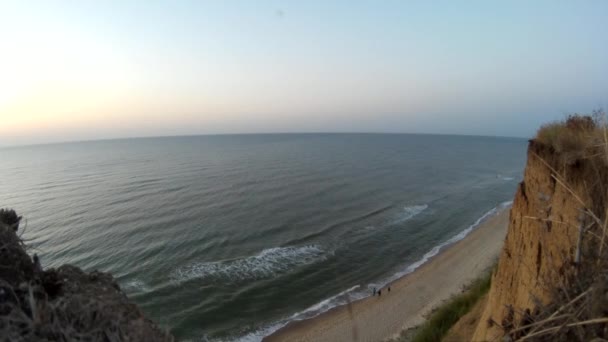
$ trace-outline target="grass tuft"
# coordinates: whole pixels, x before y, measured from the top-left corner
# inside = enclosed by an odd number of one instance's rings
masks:
[[[542,126],[537,132],[535,140],[554,149],[559,154],[567,158],[568,162],[573,162],[577,160],[583,159],[598,152],[598,147],[602,147],[605,142],[604,135],[606,126],[603,118],[606,116],[602,110],[597,110],[591,115],[583,115],[575,114],[568,116],[565,120],[550,123]]]
[[[470,311],[483,295],[487,293],[491,284],[491,276],[492,272],[488,272],[482,277],[477,279],[470,284],[464,292],[453,297],[447,301],[435,311],[431,315],[425,324],[422,325],[416,332],[411,342],[436,342],[441,340],[455,323],[463,316]]]

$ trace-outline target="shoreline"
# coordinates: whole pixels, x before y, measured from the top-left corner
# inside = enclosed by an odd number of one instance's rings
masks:
[[[354,341],[378,341],[399,336],[400,331],[417,326],[425,321],[424,316],[450,296],[461,291],[463,287],[492,265],[501,250],[508,225],[510,207],[509,203],[503,203],[487,213],[467,229],[425,254],[431,254],[428,259],[412,271],[390,281],[382,289],[383,296],[370,296],[354,300],[350,303],[337,306],[308,319],[291,321],[264,338],[263,341]],[[392,287],[390,293],[386,291],[388,286]]]

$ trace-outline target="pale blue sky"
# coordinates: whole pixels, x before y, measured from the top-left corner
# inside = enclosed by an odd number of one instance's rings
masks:
[[[541,123],[560,118],[571,112],[583,112],[608,105],[608,1],[432,1],[85,1],[0,2],[0,38],[4,46],[0,60],[0,116],[5,124],[0,129],[0,145],[134,136],[266,132],[388,132],[443,133],[530,137]]]

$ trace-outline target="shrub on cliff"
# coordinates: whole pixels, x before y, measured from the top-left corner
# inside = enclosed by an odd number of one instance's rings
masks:
[[[4,208],[0,209],[0,224],[4,224],[16,231],[19,227],[19,224],[22,218],[21,216],[17,215],[17,214],[14,210],[10,209],[2,209]]]
[[[602,152],[602,147],[606,142],[606,137],[605,132],[606,126],[604,121],[605,115],[602,110],[596,110],[590,115],[584,115],[574,114],[569,116],[563,121],[554,122],[541,126],[534,140],[550,147],[554,149],[558,154],[562,155],[567,163],[572,163],[579,159],[590,157]]]
[[[155,323],[146,318],[137,306],[131,303],[110,274],[96,272],[86,273],[74,266],[65,265],[55,269],[43,270],[36,255],[32,260],[25,250],[23,243],[17,234],[18,225],[21,219],[13,210],[0,209],[0,341],[173,341],[172,336],[158,327]]]
[[[590,116],[574,114],[569,116],[565,121],[553,122],[542,126],[538,131],[535,140],[551,147],[558,153],[571,152],[583,152],[592,146],[598,143],[598,138],[602,138],[598,131],[601,124],[597,122]]]

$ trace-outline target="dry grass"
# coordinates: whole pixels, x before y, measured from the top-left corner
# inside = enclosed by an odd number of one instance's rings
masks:
[[[553,122],[542,126],[537,132],[535,140],[553,148],[555,152],[563,156],[570,163],[576,160],[592,157],[601,153],[606,139],[606,131],[605,114],[601,109],[588,116],[575,114],[570,116],[563,121]]]

